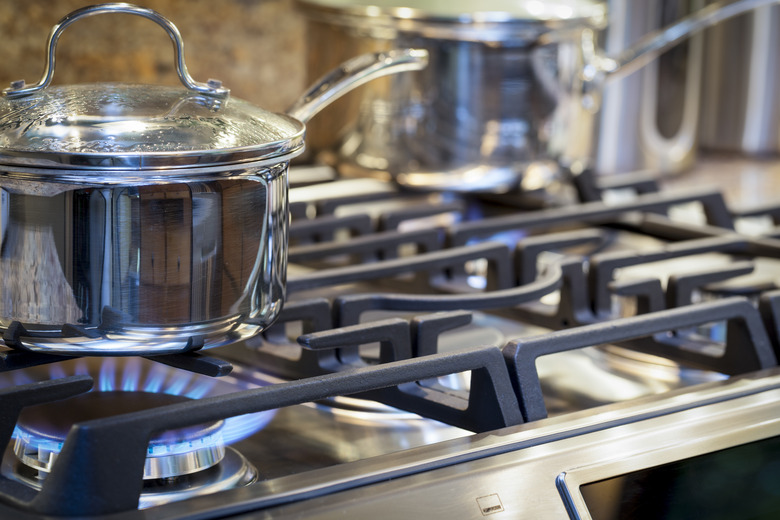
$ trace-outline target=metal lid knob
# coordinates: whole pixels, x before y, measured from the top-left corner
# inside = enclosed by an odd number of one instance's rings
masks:
[[[180,80],[187,89],[205,95],[223,98],[228,96],[230,90],[222,86],[221,81],[211,79],[206,83],[197,82],[190,76],[184,60],[183,41],[180,33],[175,25],[165,17],[153,10],[125,3],[108,3],[83,8],[73,11],[58,22],[51,30],[48,41],[46,65],[41,79],[35,85],[27,86],[24,80],[18,80],[11,83],[10,87],[3,90],[3,95],[10,98],[25,96],[41,90],[49,85],[52,81],[55,67],[55,59],[56,47],[61,34],[67,27],[79,19],[105,13],[121,13],[138,15],[153,21],[166,30],[174,45],[174,53],[177,73]]]

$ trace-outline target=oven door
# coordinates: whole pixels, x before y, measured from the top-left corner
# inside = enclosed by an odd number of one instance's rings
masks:
[[[620,519],[696,518],[719,519],[742,518],[780,518],[780,419],[777,414],[780,390],[775,389],[755,395],[739,396],[734,399],[601,432],[595,435],[599,441],[588,445],[583,455],[597,462],[574,467],[560,474],[556,482],[571,519],[615,520]]]

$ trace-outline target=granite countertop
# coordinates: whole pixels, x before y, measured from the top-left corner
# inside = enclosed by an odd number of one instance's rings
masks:
[[[273,111],[284,111],[303,91],[305,84],[305,40],[304,19],[293,9],[292,0],[132,0],[135,4],[156,10],[174,23],[180,31],[185,44],[185,60],[191,74],[198,82],[217,77],[236,96]],[[164,30],[151,21],[138,16],[103,14],[79,20],[64,31],[58,45],[54,84],[69,84],[101,81],[177,85],[171,42]],[[0,85],[7,85],[13,80],[24,79],[29,83],[36,83],[43,72],[46,42],[51,27],[73,10],[100,2],[96,0],[3,0],[0,4],[0,29],[3,60],[0,66]]]

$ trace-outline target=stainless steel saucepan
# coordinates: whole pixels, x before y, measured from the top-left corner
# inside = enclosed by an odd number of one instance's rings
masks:
[[[616,56],[608,56],[596,45],[596,33],[606,22],[606,3],[600,0],[486,0],[481,2],[425,0],[404,3],[397,0],[297,0],[308,21],[309,68],[314,73],[342,58],[342,54],[402,46],[425,48],[430,52],[430,64],[423,73],[379,81],[342,99],[327,114],[327,125],[317,121],[309,128],[310,148],[337,165],[344,175],[386,176],[409,188],[464,191],[503,191],[518,187],[531,191],[556,183],[565,173],[589,167],[596,134],[594,127],[603,81],[631,73],[695,32],[726,19],[777,0],[741,0],[715,3],[640,40],[637,44]]]
[[[275,320],[285,297],[288,211],[287,194],[289,161],[303,151],[305,122],[339,95],[377,76],[425,67],[427,52],[411,50],[365,55],[347,62],[317,82],[286,114],[271,113],[235,98],[217,81],[195,82],[186,70],[180,33],[172,23],[152,10],[126,4],[106,4],[75,10],[52,29],[45,72],[39,83],[28,87],[20,80],[4,91],[0,104],[0,332],[6,345],[29,350],[78,355],[165,354],[221,345],[255,334]],[[185,88],[107,83],[49,87],[54,72],[56,44],[62,31],[76,20],[101,13],[128,13],[148,18],[163,27],[173,40],[178,75]]]

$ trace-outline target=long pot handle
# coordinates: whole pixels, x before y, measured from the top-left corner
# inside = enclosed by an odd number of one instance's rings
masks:
[[[733,17],[758,8],[780,3],[780,0],[731,0],[714,3],[687,16],[668,26],[651,33],[642,38],[638,42],[614,57],[604,56],[598,57],[595,66],[610,79],[625,76],[639,69],[682,41],[686,39],[695,33]]]
[[[168,34],[173,42],[176,67],[178,77],[185,87],[194,92],[215,97],[226,97],[229,93],[229,89],[222,87],[220,81],[211,79],[206,83],[201,83],[194,80],[189,73],[184,60],[183,41],[180,33],[175,25],[165,17],[153,10],[126,3],[108,3],[81,8],[67,15],[54,26],[50,33],[47,48],[47,57],[43,75],[37,84],[26,87],[25,80],[20,80],[12,82],[10,87],[3,90],[3,95],[10,98],[25,96],[36,92],[48,86],[52,82],[55,66],[55,59],[56,47],[61,34],[67,27],[79,19],[105,13],[120,13],[137,15],[153,21],[163,28]]]
[[[407,49],[371,54],[364,54],[351,59],[341,65],[318,80],[287,110],[287,114],[303,122],[307,121],[331,103],[349,91],[379,77],[399,72],[420,70],[426,67],[428,62],[428,51],[421,49]]]

